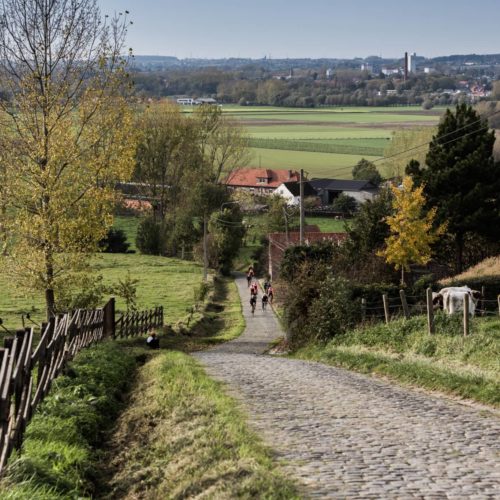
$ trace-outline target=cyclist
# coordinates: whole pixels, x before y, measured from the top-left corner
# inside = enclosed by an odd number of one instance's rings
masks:
[[[274,295],[274,291],[272,285],[270,284],[267,292],[269,303],[271,304],[273,303]]]
[[[253,296],[257,296],[258,292],[258,287],[257,282],[254,281],[251,286],[250,289],[250,294]]]
[[[267,306],[268,300],[268,296],[265,292],[262,297],[262,310],[265,310]]]
[[[250,303],[252,314],[254,314],[256,307],[257,299],[256,295],[251,294]]]

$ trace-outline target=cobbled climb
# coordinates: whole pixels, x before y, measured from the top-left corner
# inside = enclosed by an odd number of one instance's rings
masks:
[[[500,420],[494,415],[441,398],[393,385],[387,382],[317,363],[263,355],[268,343],[283,334],[279,324],[270,308],[263,312],[259,307],[252,318],[245,277],[236,280],[242,301],[246,325],[244,333],[236,340],[195,355],[211,375],[227,384],[231,394],[239,398],[248,414],[252,425],[283,461],[285,469],[302,484],[304,496],[310,498],[419,499],[500,499]]]

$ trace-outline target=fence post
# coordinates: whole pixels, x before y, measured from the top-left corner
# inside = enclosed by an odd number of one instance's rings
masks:
[[[383,294],[382,296],[384,309],[385,320],[386,324],[388,324],[390,319],[389,312],[389,303],[388,299],[387,294]]]
[[[497,299],[498,307],[498,311],[500,317],[500,295],[498,295]]]
[[[116,338],[115,310],[115,297],[111,297],[107,303],[104,308],[104,336],[106,337],[111,336],[113,339]]]
[[[362,322],[365,322],[366,318],[366,313],[367,303],[366,298],[362,298],[361,301],[361,312]]]
[[[429,334],[433,334],[435,331],[433,308],[432,297],[432,290],[431,288],[427,288],[426,292],[427,314],[428,330]]]
[[[485,316],[486,314],[486,309],[485,311],[486,305],[485,296],[486,290],[485,292],[485,288],[484,284],[481,288],[481,316]]]
[[[463,318],[464,336],[468,336],[469,332],[469,295],[467,292],[464,296],[463,310],[464,314]]]
[[[402,305],[405,318],[408,319],[410,318],[410,314],[404,290],[402,288],[399,292]]]

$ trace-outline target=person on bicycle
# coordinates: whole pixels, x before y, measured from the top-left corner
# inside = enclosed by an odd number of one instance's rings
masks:
[[[267,294],[268,290],[271,285],[269,280],[267,279],[266,279],[263,284],[263,287],[266,294]]]
[[[250,294],[253,296],[257,296],[258,292],[258,287],[257,282],[254,281],[251,286],[250,289]]]
[[[252,313],[252,315],[255,311],[257,300],[257,296],[252,294],[250,299],[250,304]]]
[[[247,281],[247,287],[251,287],[250,286],[252,280],[252,276],[253,277],[249,271],[246,277]]]
[[[267,306],[268,302],[268,296],[265,292],[262,297],[262,310],[265,310]]]
[[[270,284],[267,292],[269,303],[271,304],[273,303],[274,295],[274,291],[272,285]]]

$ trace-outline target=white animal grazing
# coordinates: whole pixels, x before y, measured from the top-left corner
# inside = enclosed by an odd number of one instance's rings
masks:
[[[467,286],[463,286],[461,287],[447,287],[442,289],[437,293],[433,293],[433,302],[434,306],[442,307],[445,312],[450,315],[463,311],[465,297],[469,300],[469,315],[474,316],[478,300],[481,298],[481,292],[471,289]]]

